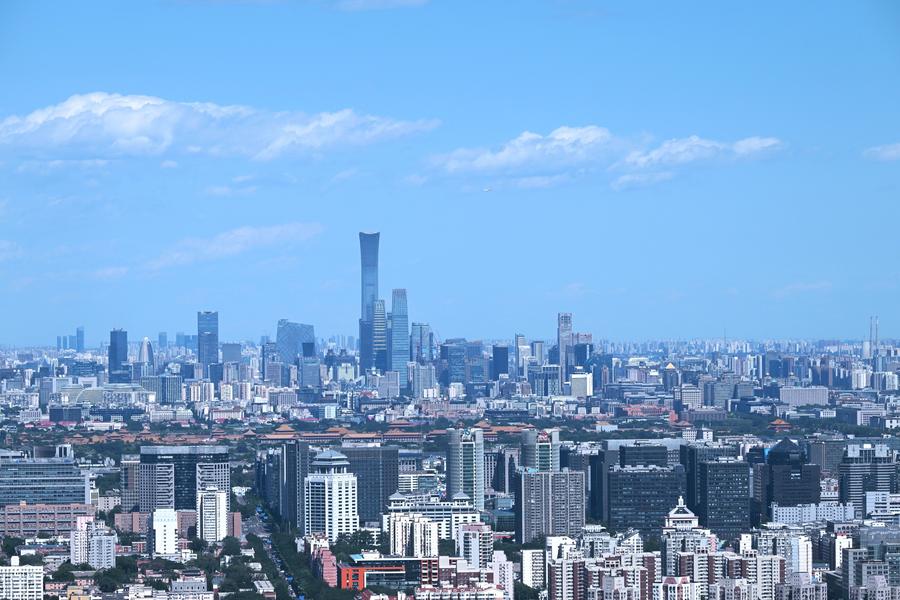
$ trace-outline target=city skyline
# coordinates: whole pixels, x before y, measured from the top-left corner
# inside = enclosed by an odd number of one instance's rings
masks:
[[[900,276],[892,260],[900,168],[900,115],[894,108],[900,89],[895,3],[729,6],[706,2],[647,10],[583,0],[520,3],[516,10],[482,3],[334,1],[313,2],[148,4],[125,16],[114,2],[80,7],[9,1],[0,8],[0,66],[7,92],[0,103],[0,313],[17,317],[4,321],[1,344],[37,344],[83,322],[94,344],[113,326],[153,337],[158,330],[190,331],[194,313],[209,307],[223,314],[221,339],[255,339],[283,318],[351,336],[357,330],[359,266],[354,237],[359,230],[382,232],[380,289],[407,288],[411,320],[428,321],[441,336],[500,338],[521,330],[533,337],[552,337],[557,312],[574,312],[582,329],[609,339],[719,337],[848,338],[864,335],[866,317],[879,313],[885,338],[898,333],[892,310]]]

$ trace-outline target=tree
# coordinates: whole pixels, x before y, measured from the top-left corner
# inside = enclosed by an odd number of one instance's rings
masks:
[[[206,541],[200,538],[195,537],[190,540],[190,546],[191,550],[199,555],[206,549],[208,545]]]
[[[230,556],[237,556],[241,554],[241,549],[239,540],[233,536],[226,536],[222,542],[222,550],[223,554]]]
[[[514,596],[519,600],[537,600],[540,596],[539,591],[516,580],[514,583]]]
[[[25,543],[25,540],[21,538],[12,536],[6,536],[3,538],[2,547],[3,551],[6,555],[11,556],[16,555],[17,547]]]

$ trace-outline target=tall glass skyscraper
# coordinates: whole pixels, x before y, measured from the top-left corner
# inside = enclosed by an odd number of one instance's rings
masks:
[[[385,306],[385,301],[382,299],[377,299],[374,303],[373,318],[371,326],[371,343],[373,358],[373,365],[382,372],[389,370],[389,360],[387,330],[387,318]]]
[[[434,361],[434,344],[433,335],[430,325],[426,323],[417,323],[413,322],[411,326],[410,353],[411,359],[422,364]]]
[[[120,329],[114,329],[110,331],[110,340],[108,350],[108,365],[109,381],[112,383],[125,383],[130,382],[130,374],[127,367],[128,357],[128,348],[127,331]]]
[[[277,351],[282,363],[288,365],[294,364],[297,358],[302,355],[303,343],[312,343],[315,347],[315,335],[313,325],[303,324],[292,322],[285,319],[280,319],[277,325],[276,343]]]
[[[409,360],[409,336],[407,296],[406,289],[394,289],[392,293],[392,318],[390,348],[391,361],[390,370],[398,372],[401,390],[407,388],[408,382],[407,364]]]
[[[360,344],[360,365],[362,369],[368,369],[375,365],[374,337],[375,305],[378,295],[378,252],[380,233],[376,232],[372,233],[359,232],[361,264],[361,312],[359,332]]]
[[[209,365],[218,363],[219,332],[218,319],[218,312],[214,311],[201,311],[197,313],[198,333],[197,341],[198,347],[198,361],[201,365],[203,370],[203,376],[207,376]]]

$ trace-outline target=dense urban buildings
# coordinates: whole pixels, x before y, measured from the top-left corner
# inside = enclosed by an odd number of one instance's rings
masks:
[[[79,586],[112,589],[118,598],[147,597],[159,564],[171,567],[168,595],[175,600],[211,599],[210,581],[270,598],[292,594],[328,598],[329,590],[407,594],[407,598],[515,600],[516,596],[566,600],[867,600],[900,596],[896,551],[900,544],[900,414],[900,347],[876,337],[860,342],[758,342],[731,340],[626,343],[603,340],[575,329],[573,313],[557,313],[555,339],[492,339],[444,338],[410,309],[406,288],[394,288],[388,301],[378,295],[378,232],[360,234],[361,302],[358,336],[319,337],[313,325],[278,318],[274,338],[222,342],[227,316],[216,311],[197,312],[197,333],[132,337],[118,328],[96,349],[80,328],[51,347],[0,353],[0,403],[7,417],[0,459],[0,531],[8,566],[0,566],[0,585],[25,598],[39,589],[80,599],[73,585],[35,576],[88,566],[97,573],[91,581],[77,573]],[[142,562],[126,584],[106,580],[133,556],[166,561]]]

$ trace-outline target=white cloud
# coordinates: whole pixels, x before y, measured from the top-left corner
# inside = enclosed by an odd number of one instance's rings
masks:
[[[123,277],[129,273],[129,267],[107,267],[105,268],[97,269],[91,274],[94,279],[105,280],[110,280]]]
[[[160,167],[166,169],[173,169],[178,167],[178,163],[176,161],[172,160],[164,160],[160,163]]]
[[[669,171],[663,172],[637,173],[632,173],[621,175],[612,182],[611,187],[617,191],[639,187],[643,187],[671,179],[675,175]]]
[[[623,173],[611,182],[612,189],[618,190],[661,182],[674,177],[671,168],[714,159],[739,159],[748,158],[782,147],[782,141],[772,137],[749,137],[729,143],[693,136],[665,141],[656,148],[647,147],[646,142],[614,135],[608,129],[594,125],[579,127],[560,127],[545,135],[526,131],[496,148],[462,148],[431,158],[431,166],[449,175],[502,175],[507,178],[497,184],[515,187],[551,187],[588,174],[606,171],[618,171]]]
[[[882,145],[869,148],[863,153],[865,157],[873,160],[886,161],[893,161],[900,160],[900,143]]]
[[[799,294],[821,292],[825,292],[831,290],[832,286],[832,282],[823,280],[810,282],[803,281],[791,283],[775,290],[772,293],[773,296],[780,299]]]
[[[781,143],[779,139],[773,138],[751,137],[739,140],[733,143],[728,143],[705,139],[695,135],[685,138],[667,140],[655,149],[648,151],[637,150],[629,153],[623,161],[625,165],[637,168],[651,168],[659,166],[670,166],[717,158],[737,158],[746,157],[779,147]]]
[[[332,2],[333,6],[340,10],[349,11],[380,10],[385,9],[414,7],[426,5],[429,0],[336,0]]]
[[[71,154],[107,157],[159,155],[172,152],[203,153],[215,156],[247,156],[263,160],[273,159],[286,154],[318,152],[331,147],[368,144],[432,129],[439,124],[434,120],[403,121],[381,116],[361,114],[349,109],[310,115],[298,112],[273,112],[245,106],[173,101],[151,96],[97,93],[75,95],[60,103],[20,116],[10,116],[0,121],[0,147],[10,147],[16,154],[33,153],[40,156],[58,158]],[[162,161],[163,168],[174,166],[174,162]]]
[[[0,240],[0,262],[2,262],[17,258],[22,255],[22,251],[18,244],[9,240]]]
[[[584,127],[559,127],[546,136],[526,131],[495,150],[462,148],[433,159],[434,164],[449,173],[468,172],[488,172],[507,171],[535,165],[547,166],[551,164],[561,166],[585,163],[596,159],[609,149],[614,140],[612,135],[607,129],[591,125]]]
[[[217,260],[235,256],[257,248],[268,247],[309,240],[322,232],[323,228],[319,223],[294,222],[277,225],[256,227],[244,226],[221,233],[209,238],[194,238],[183,240],[145,265],[148,269],[155,270]]]

